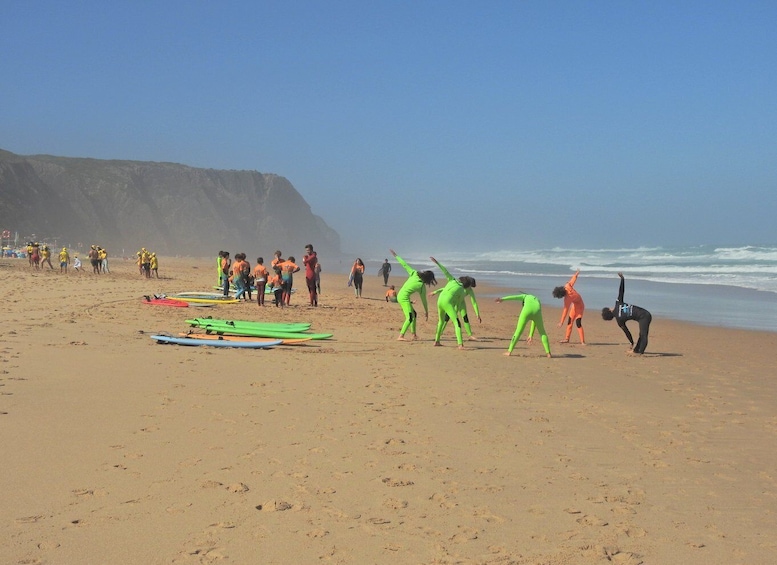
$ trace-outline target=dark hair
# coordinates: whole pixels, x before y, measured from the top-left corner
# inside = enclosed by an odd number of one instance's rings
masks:
[[[257,263],[259,264],[263,264],[263,257],[258,257],[257,259]]]
[[[295,257],[293,256],[289,256],[288,261],[292,262],[293,264],[295,261]]]
[[[612,310],[610,308],[604,307],[602,310],[601,315],[604,320],[609,321],[613,319],[614,318],[614,314]]]
[[[433,272],[429,270],[425,270],[417,273],[420,278],[424,284],[429,285],[437,285],[437,281]]]
[[[462,284],[464,288],[472,288],[476,287],[476,281],[473,277],[467,276],[466,276],[459,277],[459,280]]]
[[[562,286],[558,286],[553,289],[552,294],[554,298],[562,298],[566,296],[567,294],[566,288]]]

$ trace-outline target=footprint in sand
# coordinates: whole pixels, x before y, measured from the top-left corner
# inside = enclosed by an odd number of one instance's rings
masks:
[[[608,522],[602,519],[592,515],[586,515],[577,519],[576,522],[582,525],[591,526],[607,526]]]

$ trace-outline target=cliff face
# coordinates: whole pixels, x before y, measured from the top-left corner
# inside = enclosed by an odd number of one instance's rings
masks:
[[[340,254],[340,236],[319,217],[312,214],[310,207],[289,181],[280,176],[249,171],[230,171],[194,168],[178,164],[17,155],[0,150],[0,229],[9,229],[23,236],[35,233],[38,239],[57,237],[60,242],[97,244],[114,251],[115,257],[123,247],[128,254],[144,246],[160,254],[209,256],[224,248],[232,253],[245,251],[253,261],[257,252],[269,257],[276,248],[285,253],[301,256],[307,243],[313,244],[316,250],[326,254]]]

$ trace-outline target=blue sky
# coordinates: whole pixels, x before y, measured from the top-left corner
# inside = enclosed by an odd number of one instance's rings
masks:
[[[16,153],[177,162],[199,167],[255,170],[285,176],[342,238],[344,251],[382,255],[389,246],[407,252],[474,250],[716,244],[777,244],[774,226],[777,194],[777,2],[622,2],[328,1],[228,2],[164,1],[2,1],[0,147]]]

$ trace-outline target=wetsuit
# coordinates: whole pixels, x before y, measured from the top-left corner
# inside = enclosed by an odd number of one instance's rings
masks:
[[[569,341],[572,329],[572,323],[575,322],[580,337],[581,343],[585,343],[584,332],[582,325],[582,319],[585,307],[583,300],[580,294],[573,288],[580,272],[576,272],[566,284],[564,287],[566,293],[564,297],[564,304],[561,317],[561,324],[569,314],[569,319],[565,334],[565,341]]]
[[[316,251],[312,251],[303,257],[303,263],[305,267],[305,273],[306,283],[309,293],[310,306],[317,306],[317,299],[316,276],[315,269],[318,261]]]
[[[537,297],[529,294],[521,294],[503,297],[501,301],[516,300],[523,302],[523,307],[519,316],[517,326],[508,349],[508,353],[512,352],[524,329],[527,321],[531,321],[531,325],[529,333],[529,339],[533,336],[535,329],[539,332],[543,346],[547,354],[550,355],[549,339],[545,330],[541,310],[541,303]]]
[[[438,301],[438,320],[437,331],[434,340],[438,343],[449,319],[456,319],[455,330],[458,344],[462,345],[461,325],[459,321],[459,314],[464,319],[468,335],[472,335],[466,310],[465,301],[465,296],[469,296],[477,315],[479,316],[479,311],[474,293],[471,288],[464,288],[463,284],[457,279],[453,277],[445,267],[439,263],[436,263],[446,277],[448,282],[444,288],[433,293],[439,294]]]
[[[623,302],[625,286],[625,279],[621,276],[618,298],[613,311],[614,317],[617,323],[623,331],[631,345],[634,353],[641,354],[645,352],[648,343],[649,327],[652,320],[652,316],[648,310],[634,305]],[[639,336],[635,345],[632,335],[626,325],[627,320],[633,320],[638,322],[639,328]]]
[[[402,286],[399,291],[397,297],[397,301],[400,305],[405,315],[405,321],[400,332],[400,336],[404,336],[409,328],[415,336],[417,323],[417,314],[411,302],[411,298],[414,293],[419,293],[421,298],[425,313],[428,314],[428,306],[426,294],[424,290],[424,283],[417,271],[413,269],[399,256],[394,256],[403,267],[408,274],[408,279]]]

